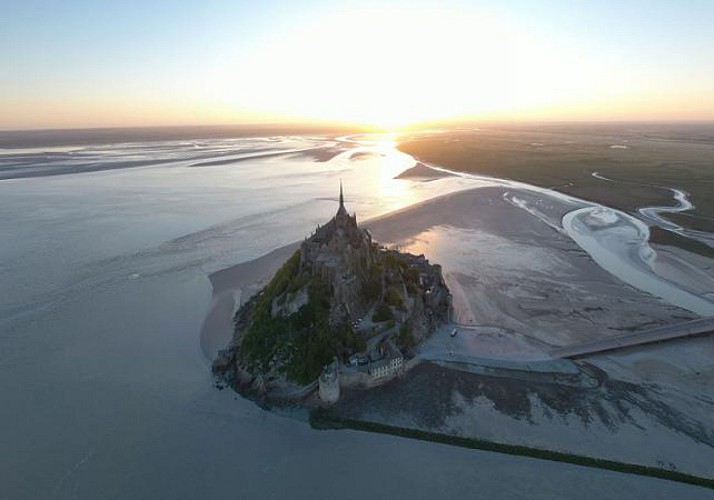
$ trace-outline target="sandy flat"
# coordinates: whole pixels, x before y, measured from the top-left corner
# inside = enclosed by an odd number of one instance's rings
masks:
[[[272,276],[297,248],[298,244],[294,243],[277,249],[257,259],[243,263],[238,264],[211,274],[210,278],[213,289],[213,293],[211,305],[207,315],[201,327],[200,341],[203,352],[210,359],[214,358],[218,351],[227,347],[232,337],[233,324],[232,319],[237,308],[269,281]]]
[[[447,172],[436,170],[420,162],[418,162],[415,166],[408,169],[396,176],[395,179],[413,179],[432,180],[454,175]]]
[[[653,327],[696,317],[692,314],[627,285],[602,269],[566,235],[553,227],[563,214],[574,208],[572,203],[550,199],[529,200],[538,210],[536,215],[513,204],[513,188],[490,186],[445,195],[363,223],[379,243],[395,246],[415,254],[424,254],[432,261],[441,265],[450,288],[455,292],[456,321],[470,325],[494,326],[511,330],[544,345],[561,346]],[[258,259],[211,274],[215,302],[202,331],[203,344],[215,346],[230,340],[229,321],[219,321],[215,315],[235,308],[228,298],[240,291],[243,301],[264,284],[296,247],[298,243],[276,250]],[[538,196],[532,193],[517,193],[520,198]]]
[[[508,328],[551,345],[565,345],[695,317],[690,313],[626,285],[600,267],[566,235],[554,228],[553,222],[573,208],[571,204],[542,199],[536,215],[513,205],[508,197],[514,190],[495,186],[456,193],[435,199],[367,224],[376,239],[382,243],[399,245],[401,249],[426,256],[443,267],[447,279],[462,298],[456,313],[462,323],[474,323]],[[520,197],[536,195],[530,193],[518,193]]]
[[[378,242],[425,256],[441,265],[455,298],[456,320],[466,325],[455,344],[436,335],[422,349],[443,350],[447,344],[462,357],[508,360],[538,359],[539,349],[574,344],[694,318],[693,314],[627,285],[600,267],[556,225],[565,213],[578,208],[578,201],[553,199],[507,186],[488,186],[442,196],[363,223]],[[520,444],[677,469],[714,478],[707,465],[714,457],[714,434],[709,417],[714,406],[714,390],[704,382],[714,366],[710,339],[702,338],[697,345],[709,345],[692,368],[682,368],[693,349],[678,350],[676,341],[664,349],[655,346],[644,348],[640,356],[600,356],[592,362],[588,384],[564,387],[551,381],[499,378],[443,366],[425,369],[398,382],[398,398],[391,386],[348,398],[340,408],[349,415],[395,424],[516,444]],[[214,305],[201,333],[215,345],[230,338],[229,301],[241,290],[241,300],[267,280],[293,250],[294,245],[210,276],[214,287]],[[438,397],[422,387],[436,373],[443,386]]]

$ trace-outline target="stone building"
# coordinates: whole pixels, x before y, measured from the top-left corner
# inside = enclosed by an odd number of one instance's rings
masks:
[[[376,361],[370,362],[368,369],[370,376],[374,379],[382,379],[388,377],[392,378],[400,374],[404,367],[404,358],[402,353],[391,340],[384,343],[386,347],[384,358]]]
[[[339,206],[336,215],[326,224],[318,227],[314,234],[301,243],[300,264],[302,269],[309,268],[313,276],[319,276],[332,285],[333,303],[347,308],[351,307],[358,309],[354,311],[346,311],[339,307],[333,307],[333,314],[338,315],[357,316],[363,314],[369,304],[363,303],[363,297],[359,294],[370,267],[375,261],[376,248],[368,231],[358,228],[355,214],[350,215],[345,208],[342,184],[340,184]],[[334,323],[344,319],[344,317],[334,317]]]
[[[370,363],[369,372],[370,376],[374,379],[380,379],[388,377],[393,377],[399,374],[403,368],[404,363],[402,356],[392,358],[387,358]]]

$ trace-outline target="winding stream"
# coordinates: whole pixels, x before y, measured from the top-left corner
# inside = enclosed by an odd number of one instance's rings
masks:
[[[688,290],[680,283],[676,283],[666,279],[655,272],[653,264],[656,258],[656,252],[649,244],[649,228],[644,222],[625,213],[601,206],[591,206],[568,212],[562,219],[563,230],[601,266],[601,267],[628,284],[658,297],[674,305],[703,316],[714,316],[714,303],[699,295]]]
[[[562,230],[602,268],[629,285],[660,298],[667,302],[705,317],[714,315],[714,303],[704,294],[696,293],[695,288],[714,291],[714,279],[682,259],[674,258],[670,265],[677,267],[676,272],[665,277],[657,269],[658,254],[649,244],[649,227],[645,222],[624,212],[548,189],[519,182],[464,173],[432,165],[427,165],[436,170],[479,181],[480,186],[485,180],[511,189],[503,194],[506,201],[532,215],[557,230]],[[703,232],[687,230],[663,218],[660,214],[681,212],[692,209],[693,205],[682,190],[672,189],[678,205],[647,207],[638,210],[642,217],[652,223],[686,236],[702,241],[714,242],[714,235]],[[561,203],[574,204],[580,207],[566,213],[559,222],[541,212],[529,202],[515,196],[511,191],[535,193]],[[613,181],[594,172],[592,175],[605,181]],[[698,282],[696,287],[689,286],[692,281]]]

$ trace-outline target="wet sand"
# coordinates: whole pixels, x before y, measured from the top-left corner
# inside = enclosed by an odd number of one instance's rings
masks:
[[[197,160],[186,149],[241,146],[200,140],[179,144],[113,144],[84,160],[110,163],[123,156],[145,155],[148,167],[0,181],[0,233],[10,235],[0,247],[0,387],[5,411],[1,412],[0,498],[287,498],[306,491],[313,498],[469,498],[479,495],[498,498],[605,498],[627,495],[639,498],[693,498],[714,496],[701,488],[650,478],[360,432],[313,431],[307,423],[267,412],[230,391],[213,388],[209,364],[197,336],[214,296],[207,275],[300,240],[333,209],[339,177],[345,180],[349,205],[363,220],[446,192],[473,186],[473,181],[452,177],[422,183],[392,178],[415,162],[404,154],[352,161],[342,156],[321,163],[299,154],[197,168],[183,168]],[[633,378],[641,369],[648,378],[662,366],[690,383],[690,392],[676,392],[688,401],[709,387],[711,372],[685,373],[682,367],[696,358],[704,368],[712,354],[699,348],[655,361],[651,357],[624,363],[620,371]],[[223,325],[230,325],[231,304],[245,296],[216,279]],[[270,276],[270,266],[243,267],[248,272]],[[177,162],[157,165],[152,162],[169,154]],[[208,151],[205,159],[222,159],[221,151]],[[663,378],[650,378],[653,384],[667,385]],[[276,137],[261,141],[276,144]]]
[[[470,327],[451,346],[461,358],[476,363],[479,357],[507,360],[536,359],[553,346],[562,346],[683,321],[697,316],[623,283],[594,262],[557,224],[564,214],[580,207],[578,200],[539,198],[538,194],[501,186],[487,186],[441,196],[363,223],[377,241],[414,253],[423,253],[431,260],[442,265],[456,300],[456,319]],[[678,398],[638,382],[637,367],[621,368],[612,375],[589,364],[578,363],[575,373],[590,365],[590,375],[578,378],[565,367],[563,374],[503,373],[494,377],[446,359],[435,365],[426,362],[402,379],[377,390],[353,393],[336,407],[347,416],[390,424],[556,450],[680,470],[709,477],[714,476],[706,465],[714,459],[714,432],[704,415],[713,408],[711,388],[690,389],[686,378],[677,382]],[[282,248],[266,256],[213,275],[214,298],[238,290],[257,290],[292,249]],[[438,354],[451,341],[439,333],[420,347],[426,359],[438,359]],[[231,332],[210,330],[221,310],[217,301],[204,326],[204,335],[216,338],[228,338]],[[714,355],[702,362],[711,369],[714,364]],[[575,382],[558,381],[558,377],[576,377]],[[642,352],[658,352],[649,346]],[[698,339],[706,345],[712,339]],[[600,356],[600,360],[618,359]]]
[[[509,377],[498,374],[472,373],[432,363],[421,363],[405,377],[369,391],[347,392],[333,410],[338,416],[366,421],[500,443],[526,446],[675,470],[713,479],[714,437],[706,412],[711,410],[711,401],[705,406],[689,393],[682,395],[665,394],[640,380],[621,379],[603,370],[613,366],[603,362],[596,366],[583,364],[593,382],[582,386],[535,377]]]
[[[214,273],[209,276],[212,287],[212,301],[206,317],[201,327],[200,338],[201,348],[208,359],[213,359],[219,350],[226,348],[232,337],[233,327],[232,320],[236,310],[249,298],[270,280],[279,267],[284,263],[297,248],[298,244],[291,244],[277,249],[257,259],[236,265]]]
[[[543,346],[565,346],[696,318],[695,314],[627,285],[603,269],[557,226],[563,215],[581,207],[577,200],[542,197],[536,192],[519,191],[512,187],[486,186],[441,196],[363,223],[378,242],[417,254],[423,253],[431,260],[442,265],[448,284],[453,291],[457,322],[470,326],[499,327]],[[213,274],[214,306],[202,331],[202,339],[224,339],[205,341],[212,346],[227,344],[230,335],[226,330],[227,323],[214,317],[234,308],[230,297],[240,291],[243,301],[263,284],[296,247],[292,246],[279,249],[263,257]],[[680,274],[676,264],[664,270],[673,276]]]
[[[625,284],[599,266],[569,237],[553,227],[561,216],[574,208],[572,204],[530,195],[532,204],[538,207],[541,216],[552,220],[544,221],[510,202],[515,195],[513,190],[494,186],[456,193],[426,202],[383,219],[365,224],[377,240],[417,254],[422,253],[442,266],[452,289],[462,290],[456,321],[511,329],[550,345],[565,345],[696,317],[690,313]],[[528,193],[517,192],[518,196],[525,199]]]

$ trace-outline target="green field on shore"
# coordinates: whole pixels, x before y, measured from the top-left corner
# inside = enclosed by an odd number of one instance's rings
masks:
[[[714,233],[714,123],[700,124],[559,124],[537,125],[497,125],[455,130],[437,134],[412,135],[401,142],[399,148],[417,159],[451,169],[525,182],[555,190],[632,213],[643,206],[675,205],[670,187],[685,190],[695,207],[691,211],[666,216],[686,228]],[[661,233],[657,242],[680,246],[682,242]]]

